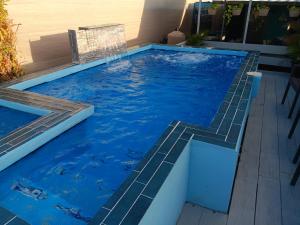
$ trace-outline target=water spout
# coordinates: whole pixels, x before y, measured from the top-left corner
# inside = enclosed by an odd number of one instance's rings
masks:
[[[69,36],[70,44],[72,51],[72,59],[73,63],[79,64],[89,62],[97,59],[101,59],[109,57],[113,57],[119,54],[127,52],[127,44],[125,36],[125,29],[123,24],[106,24],[108,25],[80,27],[78,30],[68,30]]]

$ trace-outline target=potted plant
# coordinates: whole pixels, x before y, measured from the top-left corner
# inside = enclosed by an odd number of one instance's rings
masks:
[[[228,25],[230,22],[232,18],[232,16],[238,16],[240,15],[244,5],[245,4],[241,3],[239,4],[229,4],[227,5],[225,10],[224,13],[224,17],[226,25]]]
[[[298,35],[298,39],[294,42],[289,44],[288,47],[288,53],[291,59],[292,59],[292,63],[295,64],[299,64],[300,62],[300,38]]]
[[[291,5],[293,6],[288,6],[289,12],[289,17],[298,17],[300,14],[300,8],[295,5]]]
[[[255,15],[263,17],[267,16],[269,12],[270,8],[268,5],[264,4],[256,4],[254,7],[254,11]]]
[[[300,63],[300,24],[297,23],[299,22],[293,21],[295,22],[291,22],[289,26],[290,26],[290,30],[289,30],[291,33],[284,37],[284,41],[288,48],[288,53],[291,59],[293,64],[296,64]]]
[[[216,15],[217,10],[219,6],[219,4],[213,3],[212,3],[210,7],[208,9],[208,14],[211,15]]]
[[[239,3],[241,4],[236,4],[232,5],[232,15],[235,16],[240,16],[241,13],[244,5],[243,3]]]

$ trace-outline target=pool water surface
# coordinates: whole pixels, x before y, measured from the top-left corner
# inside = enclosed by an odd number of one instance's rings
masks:
[[[40,116],[33,114],[32,114],[25,112],[16,110],[11,108],[0,106],[0,139],[7,135],[18,128],[22,127],[31,122],[35,120]]]
[[[170,122],[176,120],[208,127],[243,61],[245,57],[185,52],[154,50],[148,50],[59,79],[33,87],[26,90],[55,97],[92,104],[95,108],[95,113],[89,118],[53,140],[39,149],[0,173],[0,205],[12,211],[33,225],[38,224],[86,224],[93,216],[101,205],[103,205],[126,178],[156,141]]]

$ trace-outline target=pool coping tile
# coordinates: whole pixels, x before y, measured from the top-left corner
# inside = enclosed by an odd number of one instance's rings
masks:
[[[246,109],[250,99],[252,83],[252,78],[247,75],[248,71],[257,71],[259,52],[248,52],[239,70],[236,74],[231,85],[210,125],[206,128],[197,125],[189,124],[179,121],[172,121],[151,149],[118,189],[98,211],[89,223],[89,225],[101,224],[104,225],[113,225],[115,224],[128,225],[138,224],[146,212],[161,187],[167,178],[172,168],[183,151],[189,144],[191,140],[206,142],[211,144],[223,146],[229,150],[235,151],[242,121],[246,115]],[[0,155],[8,151],[18,145],[18,141],[14,142],[20,134],[24,135],[26,140],[32,136],[37,135],[34,131],[39,132],[44,132],[44,129],[49,129],[61,120],[65,120],[75,113],[89,106],[85,104],[72,102],[68,101],[40,95],[24,91],[19,91],[7,88],[4,84],[0,90],[0,99],[3,98],[9,101],[16,101],[22,104],[30,105],[34,107],[45,108],[52,112],[52,114],[46,115],[27,126],[18,130],[4,138],[0,139]],[[30,131],[34,134],[25,136]],[[9,82],[12,84],[17,82]]]
[[[245,61],[236,75],[232,83],[230,90],[226,95],[209,127],[205,128],[197,125],[189,124],[179,121],[172,121],[151,150],[147,154],[145,158],[140,163],[134,173],[138,173],[133,181],[128,182],[129,177],[125,182],[129,186],[123,194],[127,192],[131,184],[138,181],[138,177],[144,172],[145,168],[152,170],[152,175],[148,172],[147,179],[141,179],[140,182],[145,185],[143,192],[139,195],[134,204],[128,208],[128,212],[122,220],[116,222],[116,224],[137,224],[141,220],[160,188],[163,184],[177,159],[191,140],[206,142],[211,144],[223,146],[229,150],[235,151],[236,146],[241,127],[241,123],[246,115],[246,111],[247,105],[250,100],[252,78],[246,75],[248,71],[257,70],[258,63],[257,59],[260,53],[256,52],[249,52],[245,59]],[[135,210],[137,203],[146,205],[146,209],[142,208],[143,213],[136,215]],[[112,225],[115,223],[109,223],[102,218],[97,221],[97,224]],[[160,159],[154,167],[149,166],[155,156]],[[96,217],[100,217],[106,209],[101,209],[96,213]],[[119,203],[115,199],[115,208]],[[229,123],[221,128],[225,122]],[[161,158],[165,155],[163,161]],[[124,186],[122,186],[122,191],[124,190]],[[135,223],[129,223],[129,222],[135,221]],[[106,216],[112,212],[110,211]],[[89,224],[95,224],[94,222]],[[161,164],[157,166],[160,162]]]
[[[173,121],[166,129],[159,140],[155,144],[151,151],[151,155],[145,158],[137,167],[139,170],[134,170],[135,175],[126,179],[122,186],[121,195],[119,191],[114,194],[113,201],[109,199],[108,202],[113,202],[113,204],[104,205],[96,214],[95,217],[100,218],[97,223],[93,220],[90,224],[102,224],[106,225],[121,224],[129,224],[125,221],[132,221],[132,215],[135,221],[140,220],[146,211],[145,209],[139,218],[135,213],[131,213],[136,206],[136,204],[143,204],[144,200],[147,201],[147,208],[149,206],[167,177],[176,160],[184,149],[188,144],[192,137],[191,135],[184,136],[184,139],[181,138],[185,132],[185,127],[180,124],[180,121]],[[109,217],[117,218],[114,216],[114,209],[117,207],[123,207],[120,200],[126,198],[127,193],[131,192],[132,185],[138,183],[144,187],[137,197],[135,202],[129,207],[126,206],[127,212],[125,216],[120,221],[112,221],[106,219]],[[109,211],[104,218],[102,216],[109,208]],[[118,200],[114,197],[117,195],[121,196]],[[189,140],[185,139],[189,136]],[[128,198],[126,202],[130,201]]]
[[[0,207],[0,224],[7,225],[28,225],[30,224],[21,219],[13,213],[6,209],[2,207]]]
[[[42,134],[50,129],[72,117],[75,114],[79,112],[92,106],[87,104],[79,103],[72,102],[67,100],[59,99],[52,97],[36,94],[31,92],[23,91],[16,90],[8,88],[0,88],[0,99],[6,102],[12,102],[16,104],[24,105],[45,110],[49,112],[41,116],[27,124],[15,130],[0,138],[0,159],[6,155],[6,154],[32,139]]]

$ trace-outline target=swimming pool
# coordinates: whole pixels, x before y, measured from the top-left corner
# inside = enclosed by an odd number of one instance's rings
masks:
[[[10,132],[15,130],[31,122],[39,117],[39,116],[34,114],[28,113],[10,108],[6,107],[0,106],[0,119],[1,117],[0,126],[0,139],[5,136]]]
[[[95,115],[63,134],[40,149],[12,166],[1,173],[0,178],[5,181],[0,188],[0,204],[13,211],[32,224],[40,224],[45,223],[58,224],[83,224],[89,221],[99,207],[104,204],[111,195],[135,167],[169,123],[175,119],[208,127],[219,107],[245,57],[239,56],[155,50],[149,50],[63,78],[31,88],[30,91],[67,99],[89,103],[95,105]]]

